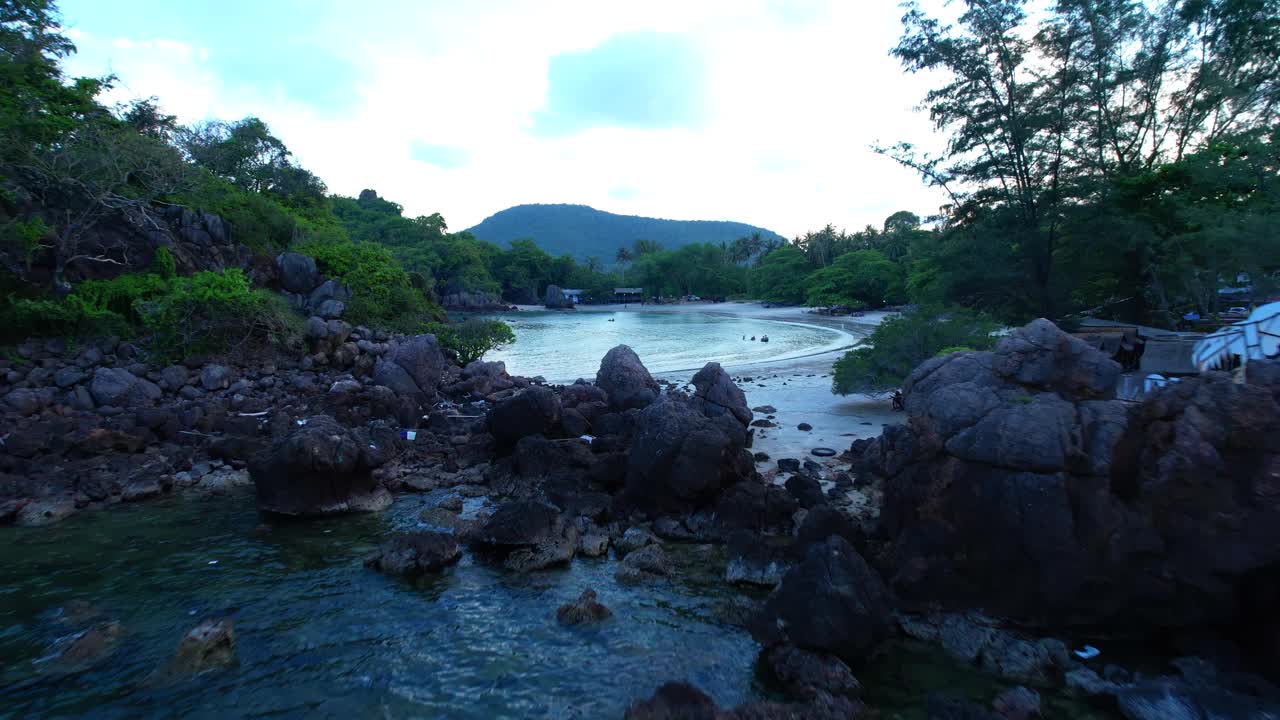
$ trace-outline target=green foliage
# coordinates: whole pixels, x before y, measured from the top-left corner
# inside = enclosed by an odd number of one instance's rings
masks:
[[[292,249],[316,259],[318,267],[326,275],[337,278],[351,290],[352,298],[348,304],[347,317],[352,322],[407,332],[417,332],[425,322],[442,319],[441,311],[413,287],[408,274],[392,255],[389,249],[377,243],[344,241],[330,242],[312,240],[300,243]]]
[[[514,342],[516,338],[511,327],[505,322],[489,319],[469,318],[457,324],[434,323],[426,327],[426,331],[435,335],[442,347],[457,352],[463,365],[481,359],[487,352],[501,348]]]
[[[171,252],[167,247],[161,246],[156,251],[152,263],[152,271],[162,278],[171,279],[177,275],[175,262]]]
[[[864,306],[878,308],[904,300],[903,269],[879,250],[855,250],[838,257],[832,265],[818,270],[808,277],[805,283],[805,299],[807,304],[815,306],[834,305]]]
[[[301,339],[302,323],[279,294],[251,288],[248,278],[237,268],[218,272],[200,272],[188,277],[166,277],[156,273],[126,274],[110,280],[86,281],[61,300],[42,298],[11,298],[0,314],[4,337],[14,339],[35,335],[65,335],[73,337],[104,334],[137,335],[159,357],[175,360],[197,353],[223,353],[257,342],[287,347]]]
[[[975,350],[972,347],[963,345],[957,345],[955,346],[949,346],[938,351],[934,356],[942,356],[952,354],[959,352],[970,352]]]
[[[763,257],[757,266],[751,269],[748,276],[749,293],[753,296],[771,302],[791,304],[801,304],[805,298],[805,281],[811,269],[803,251],[794,245],[784,244]]]
[[[995,342],[990,334],[996,326],[981,316],[965,310],[951,310],[944,313],[936,310],[919,310],[912,313],[887,319],[879,325],[868,339],[869,345],[853,349],[835,362],[833,370],[833,392],[844,395],[855,393],[880,393],[899,387],[915,367],[946,349],[954,351],[959,348],[986,349]]]

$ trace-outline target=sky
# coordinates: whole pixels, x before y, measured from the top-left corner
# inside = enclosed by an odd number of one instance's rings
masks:
[[[892,0],[650,0],[644,3],[544,0],[391,0],[356,2],[349,0],[61,0],[62,23],[80,51],[66,65],[72,76],[117,75],[108,103],[152,96],[182,123],[260,116],[306,167],[324,179],[331,192],[354,196],[367,187],[404,206],[406,216],[440,212],[454,231],[463,229],[508,206],[525,203],[578,203],[621,214],[748,222],[791,237],[830,223],[854,231],[904,209],[924,215],[936,212],[944,196],[870,147],[905,140],[933,148],[940,142],[926,115],[915,108],[936,78],[906,74],[888,52],[901,34],[901,8]]]

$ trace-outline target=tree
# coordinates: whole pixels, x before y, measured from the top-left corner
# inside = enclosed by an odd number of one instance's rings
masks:
[[[836,361],[833,368],[833,393],[844,395],[855,393],[877,394],[897,388],[918,365],[944,350],[960,348],[978,350],[990,347],[994,343],[991,333],[996,326],[982,316],[967,311],[953,310],[944,313],[936,309],[923,309],[915,312],[884,320],[866,341],[867,345],[853,349]]]
[[[751,270],[748,276],[749,291],[753,297],[772,302],[798,304],[804,301],[805,280],[811,269],[803,251],[794,245],[784,244],[763,257],[757,266]]]
[[[807,304],[815,306],[834,305],[864,306],[878,308],[890,303],[900,302],[903,298],[903,281],[901,268],[880,251],[867,249],[853,251],[840,256],[828,267],[817,270],[808,277],[805,284],[805,299]]]
[[[83,265],[129,266],[128,246],[110,235],[97,232],[106,218],[116,218],[144,233],[162,228],[154,202],[179,193],[191,185],[194,176],[171,148],[109,119],[84,123],[68,134],[56,145],[32,150],[24,162],[12,164],[10,172],[34,198],[39,215],[50,230],[40,241],[38,250],[52,255],[52,282],[58,294],[65,294],[72,288],[66,276],[71,267]],[[11,268],[23,277],[21,269]]]

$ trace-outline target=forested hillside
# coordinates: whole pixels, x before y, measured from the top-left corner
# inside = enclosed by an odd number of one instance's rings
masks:
[[[784,241],[783,237],[771,231],[738,222],[694,220],[674,220],[614,214],[583,205],[565,204],[526,204],[504,209],[467,230],[480,240],[507,246],[516,239],[532,239],[540,248],[553,255],[568,254],[581,262],[593,256],[612,263],[619,249],[631,246],[637,240],[651,241],[670,249],[677,249],[686,245],[705,243],[716,245],[755,233],[767,240]]]

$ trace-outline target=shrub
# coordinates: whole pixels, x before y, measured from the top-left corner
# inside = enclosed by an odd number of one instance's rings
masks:
[[[135,308],[148,332],[155,353],[170,359],[177,359],[194,354],[228,352],[256,342],[288,345],[301,336],[302,321],[291,312],[283,299],[267,291],[253,290],[247,277],[238,269],[227,269],[221,272],[200,272],[189,277],[175,278],[164,293],[150,300],[138,303]]]
[[[409,276],[386,247],[375,243],[309,240],[298,244],[293,250],[313,257],[322,272],[343,282],[351,291],[352,297],[348,305],[347,316],[352,322],[409,333],[421,331],[426,323],[444,321],[443,311],[412,286]]]
[[[898,387],[919,364],[947,350],[984,349],[994,344],[990,333],[996,326],[983,316],[964,310],[942,312],[921,309],[915,312],[884,320],[869,337],[869,345],[853,349],[835,362],[833,369],[833,393],[845,395],[852,393],[881,393]]]
[[[506,323],[498,320],[485,320],[477,318],[470,318],[458,324],[433,323],[427,327],[427,331],[435,335],[442,347],[456,351],[463,365],[480,359],[488,352],[507,345],[515,341],[513,329]]]

